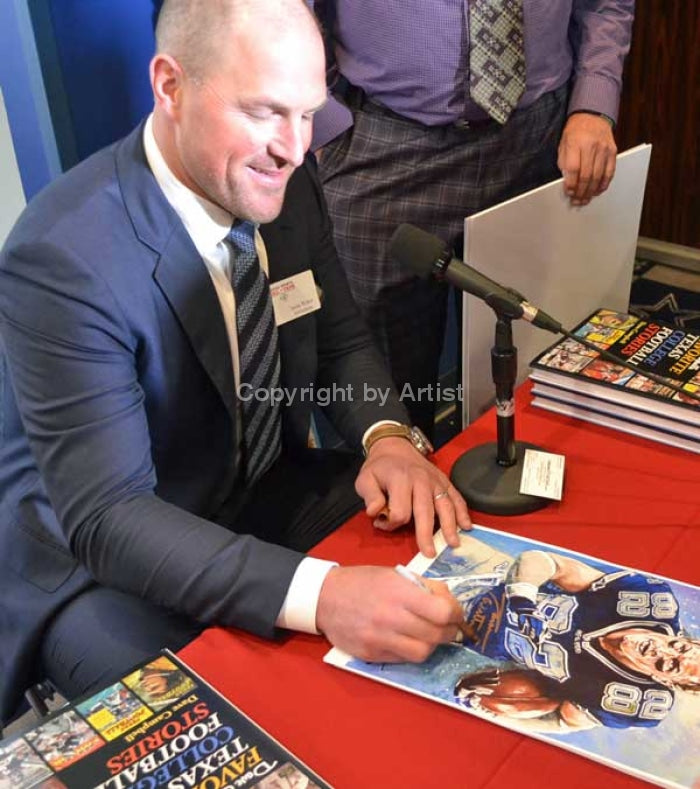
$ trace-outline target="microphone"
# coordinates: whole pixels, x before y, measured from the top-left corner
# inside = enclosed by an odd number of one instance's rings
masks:
[[[497,313],[509,318],[522,318],[538,327],[554,333],[562,333],[562,324],[528,302],[523,295],[513,289],[502,286],[454,256],[451,248],[440,239],[412,225],[403,223],[397,228],[389,241],[389,254],[395,261],[408,267],[418,276],[425,279],[432,277],[438,280],[446,280],[457,288],[480,298]]]

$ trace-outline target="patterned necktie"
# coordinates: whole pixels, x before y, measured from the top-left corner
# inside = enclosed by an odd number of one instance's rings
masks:
[[[270,392],[280,386],[280,366],[277,328],[275,323],[268,281],[258,261],[255,245],[255,226],[249,222],[236,222],[226,237],[233,247],[232,284],[235,293],[240,375],[243,443],[242,450],[246,483],[252,484],[264,473],[279,455],[281,446],[280,404],[271,404]]]
[[[522,0],[469,0],[470,49],[470,80],[469,91],[471,99],[501,124],[505,123],[524,92],[526,71],[523,42],[523,19]]]

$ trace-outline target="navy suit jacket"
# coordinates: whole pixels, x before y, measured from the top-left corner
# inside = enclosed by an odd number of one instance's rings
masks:
[[[26,208],[4,247],[0,261],[0,324],[3,347],[0,374],[0,715],[7,720],[25,686],[36,680],[36,653],[44,628],[58,607],[93,582],[113,586],[173,608],[201,621],[240,626],[264,636],[274,635],[274,623],[301,554],[233,532],[211,520],[234,492],[237,475],[237,402],[229,346],[220,306],[206,267],[147,166],[140,127],[123,140],[89,158],[54,182]],[[379,418],[407,419],[396,396],[383,408],[362,399],[363,386],[392,387],[351,297],[333,247],[328,217],[312,159],[293,174],[280,218],[260,230],[267,246],[271,282],[310,268],[322,293],[322,309],[279,327],[283,387],[351,386],[355,397],[329,405],[329,416],[349,444],[357,446],[364,430]],[[283,442],[288,452],[306,444],[312,404],[299,398],[283,411]]]

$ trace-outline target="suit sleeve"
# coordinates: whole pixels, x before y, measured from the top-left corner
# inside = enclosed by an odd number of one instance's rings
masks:
[[[240,626],[264,636],[273,635],[275,620],[302,555],[245,535],[241,536],[158,498],[144,394],[137,373],[146,349],[127,322],[112,291],[88,263],[55,243],[34,242],[20,245],[5,254],[0,271],[0,312],[4,345],[19,410],[41,478],[71,551],[99,583],[132,593],[205,622]]]

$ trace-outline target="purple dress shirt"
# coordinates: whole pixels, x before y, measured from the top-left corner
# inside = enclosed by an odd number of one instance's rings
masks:
[[[338,69],[350,83],[362,88],[368,96],[402,116],[430,126],[452,123],[460,119],[479,120],[487,117],[483,110],[466,98],[469,54],[468,0],[315,0],[308,0],[322,19],[325,5],[335,3],[334,45]],[[568,113],[587,109],[617,119],[623,62],[629,49],[635,0],[523,0],[525,53],[527,73],[526,90],[518,106],[524,107],[573,78]],[[333,100],[316,115],[314,147],[324,144],[352,125],[352,116],[346,108]]]

